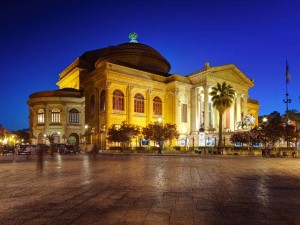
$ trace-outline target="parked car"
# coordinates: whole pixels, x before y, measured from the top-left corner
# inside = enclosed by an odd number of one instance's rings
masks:
[[[51,144],[50,148],[51,146],[51,148],[54,152],[55,153],[63,154],[64,152],[64,150],[66,146],[66,144],[62,143],[54,143],[56,144]]]
[[[62,154],[75,154],[79,152],[77,147],[74,145],[67,145],[69,144],[65,145],[65,146],[64,150]]]
[[[35,154],[36,152],[36,145],[25,144],[17,146],[15,150],[16,152],[16,154]]]
[[[15,150],[14,146],[4,145],[3,145],[1,149],[2,156],[3,155],[5,155],[11,153],[11,154],[15,154]]]

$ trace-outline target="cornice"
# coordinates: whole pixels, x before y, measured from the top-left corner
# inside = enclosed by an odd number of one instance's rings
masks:
[[[107,78],[108,81],[114,83],[121,83],[126,85],[131,84],[135,84],[135,86],[144,86],[148,88],[155,88],[164,89],[166,88],[166,84],[161,82],[156,81],[149,79],[151,80],[146,80],[140,77],[130,75],[119,72],[107,70],[106,72]]]

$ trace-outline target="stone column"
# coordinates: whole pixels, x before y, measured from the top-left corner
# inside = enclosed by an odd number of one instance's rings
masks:
[[[246,95],[244,95],[244,99],[243,110],[242,108],[244,116],[244,117],[248,114],[248,110],[247,105],[248,96]]]
[[[197,116],[197,88],[191,88],[191,121],[190,119],[191,132],[194,133],[197,131],[196,125],[197,123],[197,118],[196,120]]]
[[[110,119],[112,111],[112,97],[110,93],[110,90],[111,82],[107,82],[106,84],[105,95],[105,121],[106,131],[111,125],[111,119]]]
[[[236,114],[236,118],[235,122],[238,123],[240,120],[241,122],[241,94],[237,94],[236,101],[236,111],[237,109]]]
[[[45,135],[48,131],[49,125],[51,122],[51,118],[49,118],[49,108],[47,104],[46,104],[44,109],[45,113],[44,118],[44,122],[45,126],[44,126],[45,128],[44,133]]]
[[[218,110],[214,107],[213,106],[213,110],[214,114],[213,112],[214,117],[213,124],[213,129],[214,127],[216,131],[218,128],[219,118],[219,114]]]
[[[204,126],[204,113],[203,115],[204,111],[204,95],[203,98],[201,94],[199,94],[199,102],[198,100],[199,108],[199,128],[205,127]]]
[[[150,122],[151,124],[152,113],[153,115],[152,102],[152,97],[151,99],[152,90],[149,89],[147,92],[147,107],[146,116],[146,120],[147,126]]]
[[[67,105],[64,104],[63,107],[63,122],[62,120],[63,124],[62,129],[60,137],[60,141],[61,141],[63,134],[65,138],[64,142],[65,141],[66,143],[69,134],[67,133],[68,129],[68,123],[69,125],[68,116],[68,109]]]
[[[195,117],[195,122],[194,120],[195,126],[195,131],[198,132],[200,128],[200,109],[199,94],[199,88],[196,88],[195,91],[195,108],[194,112],[196,116]]]
[[[178,111],[179,107],[179,100],[178,98],[179,94],[179,90],[175,89],[173,92],[174,99],[173,104],[173,109],[174,113],[173,118],[173,123],[175,123],[178,127],[179,123],[179,109]]]
[[[229,129],[232,131],[234,131],[235,127],[235,107],[233,103],[232,106],[230,108],[230,125]]]
[[[128,123],[131,124],[132,124],[133,120],[134,103],[134,101],[132,91],[134,87],[132,86],[128,86],[127,91],[127,98],[128,108],[127,113],[128,117],[127,120],[128,118]]]
[[[209,126],[209,87],[207,84],[204,88],[204,129],[207,130]]]

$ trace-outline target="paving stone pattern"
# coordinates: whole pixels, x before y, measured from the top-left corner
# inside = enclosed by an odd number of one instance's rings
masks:
[[[300,224],[300,158],[274,158],[227,156],[173,156],[104,154],[93,157],[81,155],[47,156],[41,169],[34,156],[27,159],[23,156],[0,156],[0,224],[7,225],[17,224],[34,225],[50,224],[57,225],[79,225],[86,224],[117,225],[121,224],[138,225],[185,225],[246,224],[295,225]]]

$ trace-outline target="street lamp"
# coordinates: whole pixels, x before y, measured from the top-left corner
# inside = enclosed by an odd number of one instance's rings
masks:
[[[266,118],[265,116],[262,120],[263,124],[267,124],[268,120],[267,116]]]
[[[86,151],[86,146],[87,142],[86,144],[87,141],[87,137],[86,139],[87,133],[87,131],[89,127],[89,125],[85,124],[84,127],[84,140],[85,149]]]

